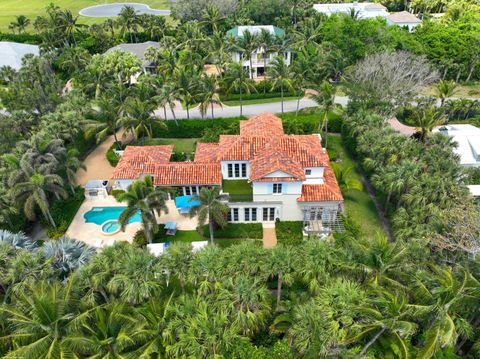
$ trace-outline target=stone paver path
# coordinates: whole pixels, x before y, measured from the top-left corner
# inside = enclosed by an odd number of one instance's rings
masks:
[[[272,248],[276,246],[277,242],[276,234],[275,229],[275,224],[273,223],[264,223],[262,224],[263,230],[263,247],[266,248]]]

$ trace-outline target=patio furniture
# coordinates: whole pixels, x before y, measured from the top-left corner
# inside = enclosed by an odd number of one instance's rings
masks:
[[[176,206],[179,210],[180,214],[184,214],[185,215],[189,213],[191,207],[199,206],[201,201],[194,199],[193,200],[193,196],[188,195],[186,196],[180,196],[175,198],[175,202]]]
[[[177,230],[177,223],[175,222],[167,222],[165,225],[166,235],[174,236],[176,234]]]

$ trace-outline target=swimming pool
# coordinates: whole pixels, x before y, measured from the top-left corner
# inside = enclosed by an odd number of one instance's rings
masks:
[[[94,223],[98,225],[103,225],[106,221],[117,220],[120,215],[126,207],[92,207],[92,209],[84,214],[85,222],[88,223]],[[141,221],[141,216],[139,211],[129,220],[129,224]]]
[[[120,223],[116,220],[112,220],[105,222],[102,226],[102,232],[107,235],[111,235],[119,232],[121,228]]]

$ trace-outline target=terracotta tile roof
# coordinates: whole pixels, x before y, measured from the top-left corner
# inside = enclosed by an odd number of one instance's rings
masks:
[[[156,166],[161,163],[167,163],[169,162],[174,145],[163,145],[159,146],[127,146],[122,156],[113,173],[112,178],[115,179],[136,179],[145,174],[153,174]]]
[[[198,143],[196,147],[195,156],[194,161],[196,162],[209,163],[216,162],[217,154],[219,146],[219,144],[217,143]]]
[[[303,184],[301,197],[297,198],[299,202],[311,202],[334,201],[343,201],[343,197],[339,186],[337,182],[333,171],[331,167],[325,167],[324,172],[324,184]]]
[[[164,185],[168,186],[181,185],[221,185],[222,181],[221,168],[221,164],[186,162],[172,162],[170,163],[156,166],[153,179],[155,185]]]
[[[250,162],[250,181],[256,181],[261,179],[264,177],[277,171],[281,171],[290,175],[293,180],[302,181],[306,179],[303,168],[301,164],[285,156],[283,152],[269,153],[266,150],[263,155],[257,157]],[[267,182],[272,180],[265,178]]]
[[[284,134],[282,120],[276,116],[272,114],[268,113],[262,113],[247,120],[240,121],[240,136],[255,137],[283,136]]]

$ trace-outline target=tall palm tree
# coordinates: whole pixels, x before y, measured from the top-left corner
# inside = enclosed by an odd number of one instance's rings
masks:
[[[257,49],[259,45],[258,40],[258,35],[254,34],[247,30],[247,31],[243,32],[242,36],[238,38],[236,43],[237,49],[241,54],[240,61],[243,66],[244,57],[248,58],[249,64],[249,75],[250,79],[253,79],[253,64],[252,57],[254,53]]]
[[[71,76],[75,76],[86,68],[90,62],[91,56],[86,49],[79,47],[68,47],[63,50],[62,56],[59,59],[60,63],[59,66]]]
[[[119,121],[123,114],[122,107],[120,103],[110,96],[106,95],[95,101],[91,111],[87,115],[87,119],[85,122],[85,132],[88,137],[95,136],[97,143],[103,142],[108,135],[113,135],[117,148],[120,149],[120,143],[117,137],[117,133],[119,126]]]
[[[178,123],[176,117],[174,109],[176,105],[176,101],[180,101],[180,98],[174,83],[168,82],[162,85],[158,90],[157,88],[157,95],[153,98],[159,106],[163,107],[164,111],[164,119],[167,120],[167,105],[171,112],[172,116],[176,123]]]
[[[199,196],[192,196],[192,201],[196,200],[200,201],[200,205],[191,207],[190,214],[191,217],[198,215],[198,225],[202,226],[208,221],[209,226],[210,240],[213,245],[214,237],[214,224],[216,223],[222,227],[226,225],[226,216],[229,209],[227,205],[221,201],[221,196],[217,187],[211,188],[205,188],[205,187],[200,190]]]
[[[79,154],[79,150],[72,148],[68,150],[64,166],[68,183],[73,195],[75,192],[75,186],[77,183],[76,176],[77,178],[77,172],[81,169],[86,170],[85,164],[78,158]]]
[[[210,75],[205,74],[200,78],[199,85],[200,94],[198,95],[200,100],[200,113],[204,118],[210,105],[212,118],[213,120],[214,116],[214,105],[218,105],[222,106],[218,93],[218,78],[214,75]]]
[[[278,245],[272,249],[267,258],[267,263],[266,263],[268,270],[272,276],[277,276],[277,299],[276,306],[278,310],[280,304],[282,291],[282,287],[284,283],[289,285],[293,282],[296,263],[295,253],[291,247],[282,245]]]
[[[35,218],[36,207],[38,206],[46,219],[54,228],[56,224],[50,212],[50,205],[48,195],[53,194],[57,196],[67,197],[67,194],[63,187],[63,180],[59,175],[39,172],[32,165],[26,161],[21,161],[20,165],[23,175],[23,179],[14,185],[13,189],[13,193],[15,200],[20,201],[23,205],[24,212],[27,218],[34,220]]]
[[[185,104],[187,112],[187,119],[190,119],[189,107],[194,99],[195,94],[197,85],[197,77],[193,70],[184,67],[180,67],[175,71],[175,75],[177,86],[177,90],[182,99]]]
[[[126,30],[130,36],[130,42],[134,43],[133,39],[132,32],[137,30],[138,20],[138,16],[135,10],[132,6],[126,5],[121,8],[118,18],[118,23],[121,29],[121,35],[124,36]],[[135,39],[136,41],[136,34]]]
[[[231,60],[231,50],[234,46],[232,38],[227,36],[222,32],[214,32],[213,35],[207,38],[209,50],[209,56],[211,60],[215,65],[218,73],[222,78],[226,70],[227,65]]]
[[[0,185],[0,223],[8,225],[11,230],[13,227],[12,216],[18,213],[18,210],[13,201],[11,194],[4,186]]]
[[[453,80],[440,80],[439,82],[435,84],[435,96],[440,99],[441,103],[440,105],[443,106],[447,98],[451,97],[455,94],[457,85]]]
[[[240,116],[244,115],[243,114],[243,95],[244,93],[248,94],[252,91],[256,91],[256,89],[253,80],[249,79],[245,69],[241,64],[235,63],[231,63],[228,68],[225,76],[224,81],[227,87],[227,93],[239,91],[240,97]]]
[[[130,219],[138,213],[140,214],[142,221],[144,232],[148,242],[151,243],[153,239],[153,234],[158,233],[158,224],[155,215],[155,211],[159,216],[162,211],[167,213],[168,209],[165,204],[165,193],[159,190],[154,188],[151,176],[146,176],[144,179],[138,180],[128,187],[128,191],[116,195],[115,198],[120,202],[127,202],[127,208],[120,214],[119,221],[123,231],[130,220]]]
[[[420,128],[420,135],[419,137],[421,142],[425,142],[427,135],[433,128],[442,124],[445,120],[444,114],[437,109],[434,105],[425,105],[417,108],[413,116],[412,123],[415,127]]]
[[[271,50],[273,49],[275,41],[273,35],[267,30],[263,28],[262,27],[261,31],[258,36],[258,45],[262,50],[263,51],[262,55],[263,57],[264,71],[265,75],[267,72],[267,59]],[[264,87],[264,96],[266,92],[266,87]]]
[[[202,18],[200,22],[200,24],[206,27],[208,32],[211,34],[217,32],[219,24],[226,18],[220,14],[219,7],[214,5],[210,4],[203,10],[202,14]]]
[[[151,141],[153,134],[153,124],[164,125],[163,122],[158,121],[154,115],[157,105],[152,101],[142,101],[136,97],[132,97],[127,100],[125,107],[125,116],[120,120],[125,127],[130,127],[136,139],[145,134]]]
[[[281,109],[282,115],[284,112],[284,91],[286,90],[290,91],[293,90],[293,81],[291,72],[283,56],[277,56],[271,63],[268,73],[272,80],[272,88],[277,89],[279,88],[281,92]]]
[[[336,88],[327,82],[325,81],[316,89],[317,93],[313,95],[311,95],[311,99],[319,105],[322,109],[323,117],[319,125],[319,131],[325,130],[325,148],[328,149],[328,119],[329,113],[333,110],[335,103],[335,94]]]
[[[27,17],[23,15],[19,15],[18,17],[17,15],[15,21],[10,23],[9,27],[14,33],[16,29],[17,29],[19,33],[20,33],[24,32],[26,28],[30,25],[31,21]]]

